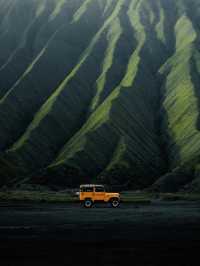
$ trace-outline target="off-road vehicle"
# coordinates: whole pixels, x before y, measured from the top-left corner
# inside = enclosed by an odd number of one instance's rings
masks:
[[[116,208],[117,207],[119,206],[120,202],[120,194],[118,193],[114,193],[106,192],[105,189],[104,185],[87,184],[85,185],[81,185],[80,187],[79,198],[81,202],[87,208],[91,208],[93,204],[99,202],[103,202],[110,203],[112,207]]]

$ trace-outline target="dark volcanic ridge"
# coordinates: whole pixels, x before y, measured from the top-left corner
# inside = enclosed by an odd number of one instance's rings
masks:
[[[185,187],[191,190],[199,186],[200,127],[199,120],[200,94],[199,90],[200,72],[199,31],[200,27],[200,5],[199,0],[47,0],[0,0],[0,150],[1,154],[0,185],[30,182],[64,186],[75,186],[81,182],[100,182],[132,188],[144,188],[153,185],[153,190],[176,191]]]

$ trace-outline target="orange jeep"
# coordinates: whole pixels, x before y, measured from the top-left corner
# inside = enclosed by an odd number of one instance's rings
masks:
[[[79,198],[86,208],[91,208],[94,203],[99,202],[106,202],[111,204],[111,206],[115,208],[119,206],[120,202],[120,197],[119,193],[113,193],[105,192],[105,187],[102,185],[87,184],[85,185],[81,185],[80,187]]]

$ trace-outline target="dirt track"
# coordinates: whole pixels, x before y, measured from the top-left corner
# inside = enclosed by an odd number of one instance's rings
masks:
[[[37,266],[42,261],[40,260],[48,257],[49,261],[47,265],[63,265],[65,264],[53,263],[53,258],[62,258],[62,262],[66,255],[68,265],[78,259],[84,254],[84,257],[91,256],[96,260],[96,265],[116,265],[120,260],[122,254],[126,254],[126,259],[129,255],[135,261],[141,258],[140,264],[134,265],[193,265],[186,260],[192,257],[185,257],[192,252],[199,252],[200,246],[200,203],[194,203],[180,202],[162,203],[157,202],[146,206],[138,206],[131,204],[123,204],[117,209],[113,209],[109,207],[100,205],[91,209],[85,209],[76,204],[30,204],[10,206],[6,205],[1,205],[0,210],[0,239],[1,245],[0,249],[4,265],[11,265],[12,258],[15,262],[14,265],[22,265],[22,258],[25,253],[30,265],[30,258],[38,257]],[[164,264],[171,256],[175,258],[168,264]],[[175,263],[176,259],[180,262],[180,257],[186,264],[181,264]],[[15,257],[5,256],[9,252]],[[77,257],[71,255],[75,253],[80,255]],[[120,257],[114,262],[112,260],[118,256]],[[58,252],[60,256],[52,256],[54,255]],[[162,260],[163,264],[156,264]],[[117,254],[111,257],[111,253]],[[145,264],[146,259],[149,264]],[[68,259],[73,257],[72,261]],[[13,254],[17,254],[17,258]],[[74,264],[78,266],[78,262]]]

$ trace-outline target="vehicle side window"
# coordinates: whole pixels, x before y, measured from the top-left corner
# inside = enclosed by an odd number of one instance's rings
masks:
[[[81,192],[93,192],[93,187],[83,187],[82,189],[81,187]]]
[[[105,191],[104,187],[96,187],[95,190],[95,192],[104,192]]]

